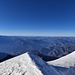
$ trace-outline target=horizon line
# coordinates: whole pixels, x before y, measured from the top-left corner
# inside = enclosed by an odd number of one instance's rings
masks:
[[[60,36],[62,35],[59,36],[55,35],[57,36],[52,35],[54,36],[50,35],[46,36],[48,35],[0,35],[1,36],[8,36],[15,37],[13,36],[18,37],[75,37],[75,36],[69,36],[65,35],[67,36],[64,35]]]

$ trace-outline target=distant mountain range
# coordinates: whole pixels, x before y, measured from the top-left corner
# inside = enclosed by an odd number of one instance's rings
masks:
[[[30,52],[39,56],[45,60],[46,61],[48,61],[56,59],[68,54],[74,51],[75,51],[75,37],[38,37],[40,36],[36,37],[32,37],[34,36],[30,37],[16,36],[0,36],[0,52],[8,54],[13,56],[22,54],[23,53]]]
[[[42,57],[44,60],[49,61],[51,60],[49,59],[53,60],[59,58],[68,54],[74,51],[75,51],[75,45],[63,45],[65,46],[60,47],[62,46],[55,46],[48,48],[42,48],[37,55]],[[45,57],[45,58],[44,59],[44,57]]]

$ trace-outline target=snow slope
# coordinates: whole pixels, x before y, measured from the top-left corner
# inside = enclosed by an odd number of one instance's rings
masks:
[[[73,52],[72,53],[65,56],[56,60],[48,62],[50,65],[54,65],[56,69],[60,74],[61,72],[61,75],[75,75],[75,51]]]
[[[71,67],[75,67],[75,51],[65,56],[53,61],[47,62],[50,64],[57,66],[66,67],[67,68]]]
[[[46,62],[41,59],[37,57],[30,53],[26,53],[24,54],[23,54],[19,56],[13,58],[5,61],[1,63],[0,64],[0,75],[60,75],[57,71],[56,69],[55,71],[55,68],[53,66],[49,65],[46,63],[44,63]]]

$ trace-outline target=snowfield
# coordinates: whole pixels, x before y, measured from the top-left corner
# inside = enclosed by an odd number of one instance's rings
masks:
[[[67,67],[65,68],[75,67],[75,51],[65,56],[53,61],[48,62],[48,63],[53,65],[56,66]]]
[[[26,53],[24,54],[23,54],[19,56],[13,58],[5,61],[1,63],[0,64],[0,75],[60,75],[54,68],[53,66],[49,65],[46,63],[44,63],[46,62],[41,59],[37,57],[30,53]]]

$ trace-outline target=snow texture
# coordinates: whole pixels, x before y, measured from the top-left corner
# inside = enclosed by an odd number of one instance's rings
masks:
[[[0,64],[0,75],[60,75],[55,69],[54,67],[46,63],[46,62],[39,58],[30,53],[26,53],[24,54],[23,54],[19,56],[13,58],[5,61],[1,63]]]

